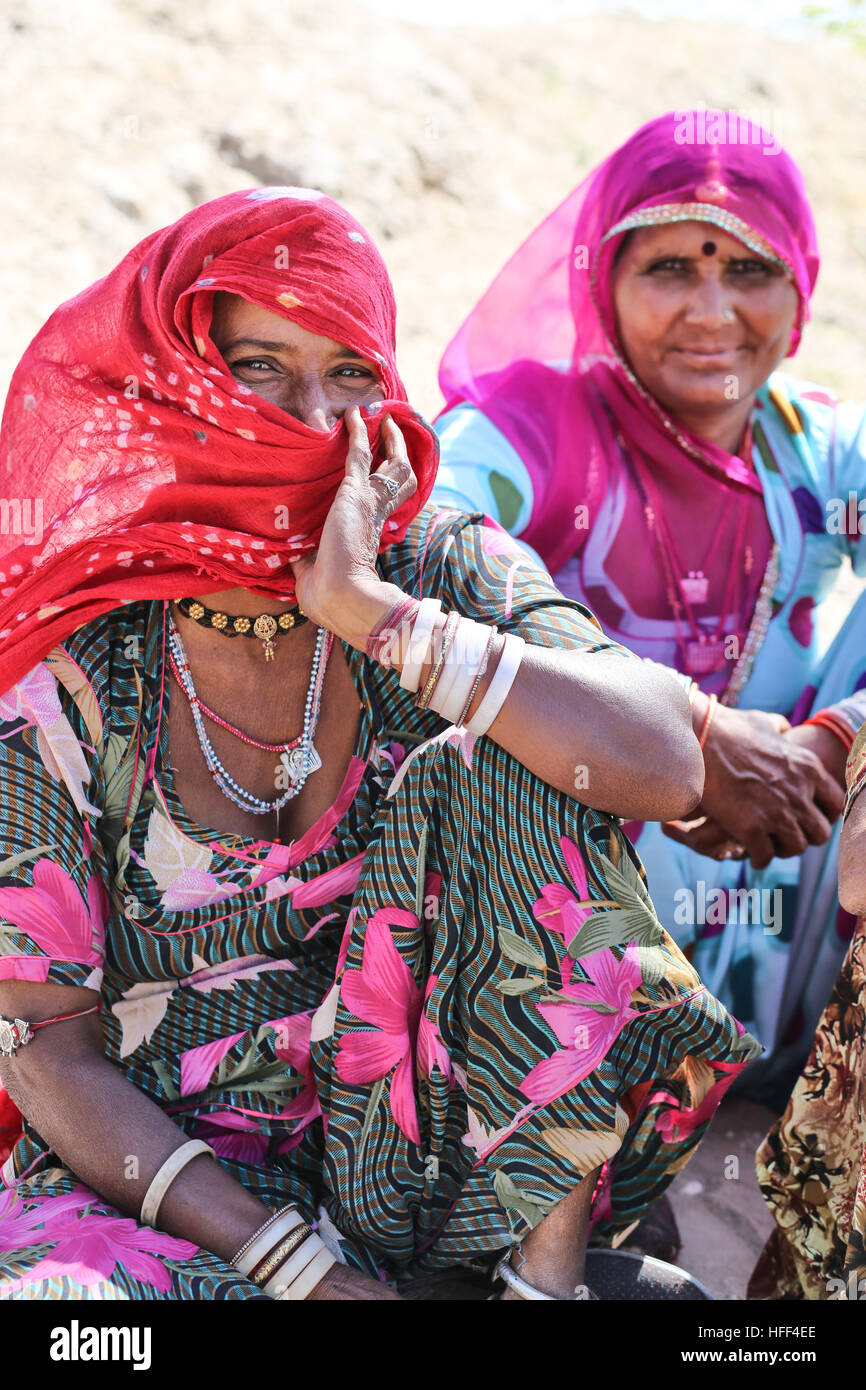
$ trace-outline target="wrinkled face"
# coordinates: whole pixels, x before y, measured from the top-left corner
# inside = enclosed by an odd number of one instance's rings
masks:
[[[215,296],[211,336],[235,379],[309,426],[322,431],[329,431],[350,406],[370,404],[385,397],[377,365],[336,341],[312,333],[288,319],[257,306],[234,294],[220,293]]]
[[[798,292],[786,272],[711,224],[693,221],[639,229],[630,234],[613,272],[612,288],[619,341],[637,378],[674,417],[713,412],[752,395],[785,357],[798,310]]]

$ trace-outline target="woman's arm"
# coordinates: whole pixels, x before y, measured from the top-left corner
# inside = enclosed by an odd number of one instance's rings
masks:
[[[100,1017],[95,1013],[37,1030],[31,1042],[0,1062],[0,1080],[25,1118],[75,1175],[115,1207],[136,1217],[153,1176],[171,1153],[187,1140],[186,1134],[104,1056]],[[159,1229],[203,1247],[227,1261],[269,1216],[268,1208],[207,1154],[194,1157],[170,1186],[159,1210]],[[0,982],[0,1015],[33,1022],[89,1008],[100,998],[92,989],[13,980]]]
[[[672,819],[687,814],[700,799],[703,782],[702,762],[683,685],[664,670],[622,654],[580,651],[527,645],[517,676],[488,734],[540,778],[591,807],[635,819]],[[414,479],[399,430],[389,421],[382,427],[390,455],[378,473],[401,484],[394,499],[383,497],[371,478],[371,454],[360,412],[352,410],[345,415],[350,441],[345,476],[326,522],[318,552],[293,566],[301,610],[362,651],[372,630],[405,595],[395,585],[382,582],[374,568],[383,523],[414,490]],[[495,675],[505,642],[501,635],[494,640],[488,664],[466,718],[470,723]],[[428,661],[420,674],[422,687],[431,668]],[[400,653],[392,649],[391,658],[400,669]],[[436,623],[444,627],[444,612]]]

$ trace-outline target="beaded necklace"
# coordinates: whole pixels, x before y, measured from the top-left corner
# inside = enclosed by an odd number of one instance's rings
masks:
[[[301,735],[286,744],[266,745],[253,740],[220,718],[216,720],[247,743],[273,751],[281,750],[280,761],[288,782],[287,790],[274,801],[266,801],[243,788],[229,773],[214,750],[201,720],[203,707],[196,693],[188,661],[179,633],[169,609],[168,622],[171,668],[189,702],[199,744],[208,769],[220,791],[239,808],[253,815],[275,814],[277,835],[279,831],[279,810],[300,793],[309,775],[321,767],[322,763],[313,741],[318,722],[325,673],[333,642],[333,634],[323,628],[319,628],[305,703],[304,723]]]

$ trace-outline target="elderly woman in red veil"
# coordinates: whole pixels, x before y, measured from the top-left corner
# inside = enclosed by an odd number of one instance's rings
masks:
[[[18,367],[4,416],[4,470],[29,534],[4,538],[0,569],[0,749],[4,811],[0,852],[0,1078],[24,1115],[24,1130],[2,1170],[0,1295],[6,1298],[389,1299],[398,1279],[468,1264],[501,1271],[509,1298],[572,1298],[581,1281],[588,1224],[609,1244],[632,1227],[688,1156],[721,1094],[757,1047],[709,993],[659,924],[619,818],[682,816],[700,796],[700,758],[684,690],[608,641],[591,614],[529,565],[514,575],[510,542],[457,511],[427,505],[436,465],[435,436],[409,407],[396,368],[391,283],[368,234],[341,208],[314,190],[271,188],[222,197],[147,238],[112,273],[53,314]]]

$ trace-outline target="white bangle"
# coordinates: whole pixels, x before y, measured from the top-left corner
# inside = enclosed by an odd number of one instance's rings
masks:
[[[469,731],[477,735],[484,735],[499,713],[507,697],[517,673],[526,643],[522,638],[513,634],[505,634],[503,648],[495,671],[489,686],[474,717],[466,725]]]
[[[491,630],[489,626],[464,618],[453,643],[454,661],[453,675],[441,695],[438,689],[434,693],[435,704],[431,703],[442,716],[453,724],[457,723],[465,705],[467,696],[478,674],[490,637]]]
[[[412,627],[402,668],[400,679],[401,687],[416,694],[420,683],[421,673],[429,652],[435,622],[441,611],[441,601],[427,597],[420,602]]]
[[[280,1283],[276,1285],[273,1296],[277,1300],[299,1301],[305,1299],[337,1261],[333,1254],[320,1241],[321,1247],[299,1275],[288,1284]]]
[[[464,630],[467,620],[459,616],[442,671],[428,703],[428,707],[443,715],[447,705],[449,693],[452,688],[459,672],[465,649],[465,635]]]
[[[262,1229],[257,1238],[233,1262],[236,1269],[245,1276],[249,1276],[251,1272],[277,1245],[299,1226],[306,1224],[303,1217],[296,1208],[290,1207],[285,1213]]]
[[[170,1186],[187,1164],[200,1154],[208,1153],[215,1158],[214,1150],[202,1140],[189,1140],[172,1152],[153,1177],[142,1201],[139,1220],[144,1225],[155,1227],[158,1213],[163,1200]]]
[[[277,1290],[290,1284],[303,1273],[309,1263],[317,1256],[321,1249],[325,1248],[320,1238],[311,1229],[299,1247],[290,1253],[270,1278],[262,1286],[267,1295],[274,1296]]]

